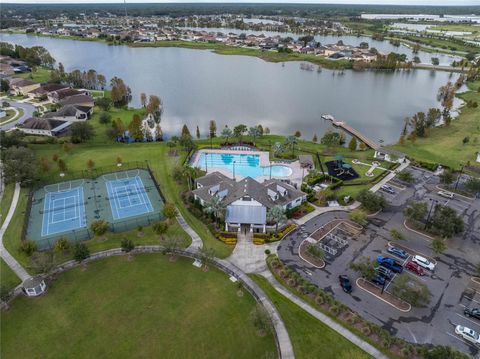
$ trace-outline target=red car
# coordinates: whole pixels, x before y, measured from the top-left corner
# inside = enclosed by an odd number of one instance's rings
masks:
[[[416,263],[415,263],[411,261],[405,265],[405,268],[421,276],[425,275],[425,272],[423,268]]]

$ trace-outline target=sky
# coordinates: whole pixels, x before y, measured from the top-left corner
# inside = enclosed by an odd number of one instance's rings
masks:
[[[173,3],[177,2],[196,3],[208,2],[229,3],[309,3],[350,4],[376,4],[399,5],[429,5],[433,6],[444,5],[455,5],[459,6],[466,5],[480,5],[480,0],[176,0],[172,1],[166,0],[127,0],[127,3]],[[11,3],[39,3],[55,3],[59,4],[62,3],[123,3],[123,0],[0,0],[0,2]]]

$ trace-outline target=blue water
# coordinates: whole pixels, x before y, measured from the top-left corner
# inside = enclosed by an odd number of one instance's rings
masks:
[[[235,176],[250,177],[255,178],[261,176],[270,176],[270,170],[272,177],[285,177],[290,176],[292,171],[289,167],[281,165],[275,165],[263,167],[260,164],[260,155],[238,154],[202,153],[196,165],[203,170],[210,172],[215,169],[220,169],[229,171],[231,173],[235,172]]]

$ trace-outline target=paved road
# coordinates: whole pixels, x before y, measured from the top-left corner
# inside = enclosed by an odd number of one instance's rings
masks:
[[[1,131],[2,130],[8,130],[12,128],[17,124],[21,124],[27,119],[31,117],[33,117],[33,113],[36,109],[35,106],[31,105],[32,104],[26,103],[18,102],[7,99],[2,100],[8,102],[9,102],[11,107],[23,109],[23,114],[21,117],[14,121],[12,121],[4,125],[0,126]]]

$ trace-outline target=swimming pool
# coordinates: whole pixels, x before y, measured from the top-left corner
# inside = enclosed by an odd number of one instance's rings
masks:
[[[270,176],[270,171],[272,177],[287,177],[292,174],[292,170],[290,167],[282,165],[275,165],[262,167],[260,164],[260,156],[252,154],[241,154],[219,153],[201,153],[196,165],[203,170],[212,171],[212,169],[219,169],[226,170],[232,173],[235,171],[235,175],[255,178],[261,176]]]

